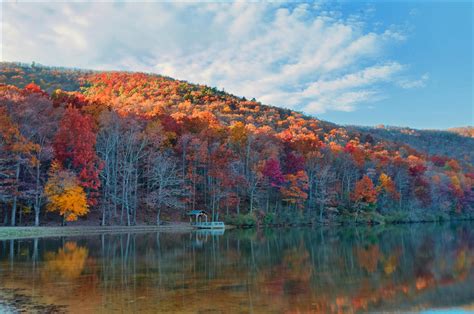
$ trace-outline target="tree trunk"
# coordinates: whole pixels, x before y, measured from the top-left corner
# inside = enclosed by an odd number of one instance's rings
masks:
[[[3,223],[6,227],[8,224],[9,219],[8,214],[8,210],[5,206],[4,211],[4,221]]]
[[[134,190],[134,197],[133,216],[133,225],[136,225],[136,220],[138,204],[138,175],[139,177],[138,170],[138,160],[136,163],[135,171]]]
[[[320,204],[320,208],[319,219],[321,223],[323,219],[324,204],[322,201]]]
[[[254,192],[252,188],[250,195],[250,210],[248,211],[253,212],[253,208]]]
[[[238,198],[238,200],[236,208],[237,215],[240,215],[240,198]]]
[[[40,211],[39,206],[38,208],[35,204],[35,226],[39,227],[38,226],[40,225],[39,219],[40,213]]]
[[[159,226],[161,222],[160,217],[161,211],[160,207],[157,212],[157,216],[156,220],[157,226]]]
[[[40,164],[38,160],[38,164],[36,166],[36,175],[35,190],[36,188],[35,199],[34,207],[35,215],[35,226],[39,226],[40,205]]]
[[[11,222],[11,226],[15,226],[16,222],[16,216],[18,192],[18,188],[20,171],[20,163],[18,160],[16,170],[16,186],[15,188],[13,202],[12,207]]]
[[[105,223],[106,210],[106,206],[108,205],[103,206],[102,214],[101,225],[101,226],[105,226],[106,222]]]

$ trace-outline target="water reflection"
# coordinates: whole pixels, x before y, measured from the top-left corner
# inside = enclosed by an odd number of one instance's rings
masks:
[[[0,289],[21,289],[39,302],[67,305],[70,312],[102,311],[145,312],[194,312],[205,311],[230,312],[348,312],[394,310],[415,310],[427,308],[470,306],[474,303],[474,232],[470,223],[440,225],[430,224],[367,228],[233,230],[220,234],[201,232],[186,234],[134,234],[106,235],[81,238],[65,238],[0,241]]]
[[[69,241],[64,244],[63,248],[59,248],[57,252],[46,252],[44,258],[45,262],[43,274],[47,279],[54,278],[54,279],[61,278],[72,280],[76,279],[82,274],[88,254],[88,249],[82,246],[78,246],[76,242]]]

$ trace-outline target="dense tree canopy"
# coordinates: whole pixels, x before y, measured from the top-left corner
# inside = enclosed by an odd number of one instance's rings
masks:
[[[5,222],[16,223],[15,218],[22,215],[16,208],[35,207],[36,225],[43,207],[54,208],[68,219],[73,220],[89,211],[88,219],[97,219],[102,224],[135,224],[139,222],[155,223],[172,216],[176,218],[188,209],[204,209],[210,211],[214,219],[243,215],[266,222],[311,221],[329,221],[341,216],[373,212],[383,214],[402,213],[404,217],[415,217],[421,213],[436,213],[444,217],[452,215],[471,215],[474,203],[474,171],[469,150],[474,139],[465,137],[453,155],[428,149],[420,150],[425,145],[411,140],[399,141],[392,132],[393,141],[384,139],[386,131],[357,128],[344,128],[288,110],[268,106],[224,93],[215,89],[159,76],[140,73],[75,71],[8,64],[1,67],[0,81],[9,84],[0,86],[0,204]],[[429,141],[436,141],[439,137],[433,135]],[[450,132],[449,137],[462,138]]]

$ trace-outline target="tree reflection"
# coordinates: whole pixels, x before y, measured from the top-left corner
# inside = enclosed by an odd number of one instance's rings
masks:
[[[357,257],[359,263],[361,267],[365,268],[368,273],[372,273],[376,271],[379,260],[381,256],[380,252],[379,247],[378,245],[371,245],[367,247],[356,247],[355,249],[355,253]]]
[[[452,225],[424,225],[360,228],[277,229],[267,230],[235,230],[220,236],[210,235],[197,246],[195,234],[109,234],[85,238],[0,241],[0,285],[23,288],[34,285],[40,295],[50,297],[52,301],[95,312],[117,311],[122,312],[236,312],[302,312],[339,313],[394,311],[409,311],[434,306],[447,307],[473,301],[474,295],[472,283],[474,279],[474,229],[469,223]]]
[[[76,242],[66,242],[63,248],[61,248],[56,252],[47,252],[45,255],[45,264],[44,271],[46,276],[56,278],[60,277],[61,278],[71,280],[78,278],[84,270],[85,263],[88,256],[88,249],[85,247],[78,246]]]

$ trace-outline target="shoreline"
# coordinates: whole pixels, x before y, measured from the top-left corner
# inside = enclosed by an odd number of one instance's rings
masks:
[[[83,236],[116,233],[144,233],[155,232],[178,233],[187,233],[196,229],[189,224],[176,222],[165,225],[156,226],[150,225],[122,226],[42,226],[36,227],[32,226],[18,227],[0,227],[0,240],[37,238],[50,237],[73,236]]]
[[[152,225],[118,226],[89,226],[85,225],[71,226],[22,226],[16,227],[4,226],[0,227],[0,240],[23,239],[43,238],[48,237],[79,236],[83,236],[107,234],[142,233],[162,232],[165,233],[188,233],[195,230],[199,230],[187,223],[181,222],[171,222],[167,224],[158,226]],[[462,218],[454,218],[443,220],[396,221],[383,223],[367,223],[367,221],[353,222],[343,221],[345,222],[302,223],[247,225],[235,225],[227,224],[225,230],[234,229],[270,228],[290,228],[313,227],[336,227],[359,226],[379,226],[402,225],[440,223],[463,221],[474,221],[472,217],[464,217]]]

